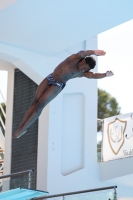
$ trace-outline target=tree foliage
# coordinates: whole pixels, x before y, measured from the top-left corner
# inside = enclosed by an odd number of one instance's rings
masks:
[[[98,118],[101,119],[102,119],[113,116],[120,114],[120,109],[122,108],[120,108],[118,103],[116,99],[113,97],[107,92],[101,89],[98,89]],[[98,129],[99,132],[101,130],[101,126],[99,122]]]

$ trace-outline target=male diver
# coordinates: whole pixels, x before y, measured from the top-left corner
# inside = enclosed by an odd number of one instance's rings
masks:
[[[93,69],[95,67],[96,63],[95,59],[90,55],[103,56],[107,53],[106,52],[102,50],[87,50],[85,51],[79,51],[78,53],[74,54],[67,58],[56,67],[53,72],[49,75],[42,81],[38,87],[36,92],[35,97],[30,107],[24,117],[17,131],[13,134],[13,138],[18,138],[24,134],[27,130],[27,129],[40,115],[44,107],[58,95],[63,89],[66,85],[66,82],[71,79],[76,78],[85,77],[91,79],[98,79],[112,76],[113,72],[112,71],[108,71],[105,73],[94,73],[89,70]]]

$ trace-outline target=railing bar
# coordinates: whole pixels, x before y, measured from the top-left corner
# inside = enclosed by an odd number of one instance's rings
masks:
[[[107,190],[117,188],[117,186],[109,186],[111,187],[106,187],[93,189],[89,190],[77,191],[75,192],[65,193],[54,195],[50,195],[44,196],[37,198],[33,198],[30,200],[37,200],[51,198],[63,196],[66,196],[71,195],[84,193],[91,192],[99,191],[103,190]]]
[[[0,115],[0,120],[2,124],[4,130],[5,130],[5,126],[3,121]]]
[[[33,170],[27,170],[25,171],[14,173],[7,175],[0,176],[0,179],[2,179],[10,177],[17,176],[22,174],[26,174],[33,173],[35,171]]]
[[[0,106],[2,113],[6,119],[6,115],[4,110],[0,102]]]

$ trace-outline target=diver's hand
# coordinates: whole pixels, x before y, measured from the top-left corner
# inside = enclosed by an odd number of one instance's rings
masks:
[[[107,77],[110,77],[114,75],[115,74],[111,71],[107,71],[106,74]]]
[[[102,56],[106,54],[107,53],[103,50],[94,50],[94,55],[98,56]]]

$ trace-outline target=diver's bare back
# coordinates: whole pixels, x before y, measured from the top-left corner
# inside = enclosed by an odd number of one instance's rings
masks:
[[[78,69],[77,65],[81,58],[76,55],[78,54],[73,54],[73,55],[69,57],[62,62],[57,66],[52,74],[53,78],[58,81],[60,82],[64,82],[64,83],[68,81],[70,79],[75,78],[81,75],[82,72],[79,70]]]

